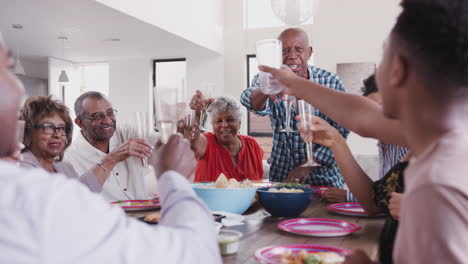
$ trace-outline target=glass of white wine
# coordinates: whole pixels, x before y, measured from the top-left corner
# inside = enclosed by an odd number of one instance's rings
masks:
[[[156,123],[162,143],[166,143],[171,135],[176,133],[177,129],[178,114],[178,89],[175,87],[157,87],[154,93],[155,115],[155,119]]]
[[[307,162],[301,166],[304,167],[311,167],[320,166],[320,164],[316,163],[313,158],[313,133],[311,129],[314,125],[313,124],[313,117],[315,114],[315,109],[312,105],[308,103],[303,100],[298,100],[298,105],[300,117],[300,124],[301,128],[300,130],[301,136],[306,144]]]

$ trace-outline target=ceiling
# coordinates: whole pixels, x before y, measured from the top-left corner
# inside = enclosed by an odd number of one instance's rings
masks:
[[[15,53],[19,50],[20,58],[33,61],[46,61],[48,56],[59,58],[63,58],[62,51],[62,41],[57,38],[63,35],[69,38],[65,43],[65,54],[64,59],[75,62],[95,62],[137,57],[168,58],[186,57],[188,53],[194,50],[207,50],[202,47],[168,32],[105,6],[93,0],[0,0],[0,29],[7,44]],[[13,29],[12,24],[23,24],[23,30]],[[118,42],[108,41],[113,38],[119,38]]]

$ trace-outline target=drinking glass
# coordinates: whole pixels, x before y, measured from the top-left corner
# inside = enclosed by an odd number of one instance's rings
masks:
[[[191,108],[186,108],[184,111],[182,121],[183,119],[184,127],[184,132],[183,130],[184,137],[190,140],[192,137],[192,129],[195,123],[195,119],[196,115],[195,110],[189,109]]]
[[[23,143],[24,139],[25,122],[24,120],[18,120],[17,123],[17,140],[19,143]]]
[[[295,132],[295,130],[291,128],[290,120],[291,118],[291,111],[292,103],[295,99],[295,97],[293,96],[285,95],[286,99],[283,103],[285,107],[286,113],[286,120],[284,128],[279,131],[288,133],[291,132]]]
[[[206,130],[205,126],[207,119],[207,115],[206,110],[208,107],[208,102],[212,95],[213,91],[214,84],[209,82],[207,83],[203,83],[200,91],[202,92],[205,103],[204,108],[200,113],[200,123],[199,121],[200,126],[200,128],[199,126],[201,132],[205,132]]]
[[[138,138],[148,140],[149,136],[151,132],[150,130],[152,126],[150,117],[148,112],[136,112],[135,115],[135,123],[137,130],[137,136]],[[145,168],[148,166],[148,159],[146,158],[142,158],[142,163]]]
[[[312,141],[313,137],[313,133],[311,129],[313,128],[313,117],[315,114],[315,109],[312,105],[308,103],[303,100],[299,100],[298,103],[299,112],[300,116],[301,136],[306,144],[307,162],[301,166],[304,167],[309,167],[320,166],[320,164],[316,163],[313,158],[313,143]]]
[[[160,134],[160,138],[162,143],[166,143],[171,135],[176,133],[177,129],[178,111],[178,88],[174,87],[156,87],[154,94],[155,114],[155,118],[156,124]]]
[[[256,57],[259,65],[264,65],[275,68],[279,69],[282,64],[282,41],[275,39],[266,39],[256,42]],[[284,89],[279,82],[275,79],[271,77],[271,74],[265,72],[259,71],[260,84],[260,88],[264,94],[276,94],[282,91]]]

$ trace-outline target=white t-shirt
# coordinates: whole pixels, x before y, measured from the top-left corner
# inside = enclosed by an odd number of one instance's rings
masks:
[[[410,263],[414,264],[423,263],[468,263],[468,257],[468,131],[454,131],[444,135],[430,146],[428,146],[424,152],[410,160],[409,166],[405,172],[405,194],[401,202],[400,222],[393,255],[395,263]]]
[[[160,197],[162,205],[162,215],[158,226],[150,226],[138,220],[127,217],[121,208],[109,205],[100,195],[92,193],[85,186],[74,180],[49,174],[43,170],[20,168],[0,160],[0,263],[115,263],[221,263],[220,255],[211,214],[205,205],[196,196],[187,180],[179,174],[173,171],[166,172],[160,177],[159,184]]]

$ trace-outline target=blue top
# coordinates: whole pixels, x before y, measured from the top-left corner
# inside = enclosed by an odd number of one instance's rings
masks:
[[[270,165],[270,172],[269,177],[270,181],[276,181],[280,182],[285,181],[289,172],[303,163],[307,160],[306,145],[300,136],[298,129],[298,121],[290,118],[291,126],[297,132],[285,133],[278,132],[285,127],[286,110],[284,104],[280,101],[276,103],[270,98],[266,101],[266,105],[263,110],[257,111],[253,109],[250,100],[250,96],[252,91],[260,87],[260,82],[258,73],[254,78],[250,87],[242,92],[240,102],[249,110],[260,116],[264,116],[269,115],[273,132],[273,141],[272,152],[268,162]],[[316,167],[312,170],[310,176],[306,179],[306,184],[322,186],[344,187],[344,181],[336,165],[332,151],[328,148],[318,144],[314,144],[314,159],[323,166]],[[344,91],[341,79],[335,74],[313,66],[308,65],[309,80],[335,90]],[[339,125],[316,109],[315,115],[320,117],[336,128],[343,137],[347,138],[349,131]],[[291,109],[291,116],[294,117],[297,113],[293,106]]]

